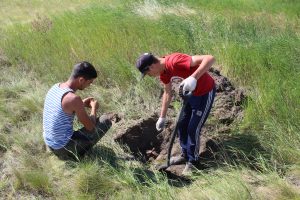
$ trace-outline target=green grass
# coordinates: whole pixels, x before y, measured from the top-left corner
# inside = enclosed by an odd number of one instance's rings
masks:
[[[266,0],[262,1],[247,0],[241,1],[173,1],[87,1],[34,1],[29,5],[17,0],[1,2],[0,11],[0,37],[0,64],[4,54],[10,65],[0,65],[4,75],[0,80],[0,155],[5,155],[5,166],[10,169],[13,178],[0,182],[0,191],[6,194],[15,195],[15,191],[26,191],[35,195],[38,193],[55,198],[73,198],[92,199],[97,198],[120,199],[182,199],[186,197],[208,199],[299,199],[299,195],[292,186],[286,183],[283,177],[290,166],[298,166],[300,162],[300,139],[299,135],[300,107],[300,74],[299,3],[295,1]],[[147,78],[139,82],[139,74],[134,67],[135,60],[139,54],[147,51],[162,55],[176,51],[191,54],[212,54],[217,58],[216,66],[233,81],[236,86],[241,86],[247,89],[249,97],[245,109],[245,119],[230,134],[237,139],[227,142],[225,150],[232,153],[222,161],[218,169],[204,171],[196,177],[194,182],[181,188],[173,187],[163,175],[148,170],[137,162],[123,161],[118,158],[124,153],[111,139],[116,130],[111,130],[102,143],[110,148],[101,147],[86,159],[77,164],[64,163],[45,153],[42,136],[42,109],[45,94],[52,84],[67,79],[74,63],[86,59],[95,65],[99,73],[99,77],[93,86],[86,91],[78,93],[84,97],[91,95],[99,99],[101,112],[114,111],[124,114],[124,120],[134,120],[152,114],[159,103],[160,85],[156,80]],[[258,182],[253,183],[248,179],[254,179]],[[45,13],[36,17],[35,13]],[[5,10],[11,11],[8,15]]]
[[[76,173],[75,182],[75,189],[80,193],[88,195],[94,195],[94,197],[102,198],[115,191],[119,189],[119,183],[113,182],[110,177],[102,175],[106,174],[108,173],[102,169],[99,165],[95,164],[91,164],[87,163],[82,167],[80,167],[80,171]]]
[[[214,10],[219,13],[225,14],[230,13],[230,14],[236,12],[239,14],[249,13],[250,14],[255,14],[264,12],[276,15],[276,14],[280,14],[284,13],[284,16],[292,17],[293,18],[299,16],[300,5],[298,1],[292,0],[266,0],[262,1],[250,0],[245,1],[243,0],[211,0],[213,1],[205,0],[200,2],[191,0],[191,4],[195,6],[201,6],[202,8]]]

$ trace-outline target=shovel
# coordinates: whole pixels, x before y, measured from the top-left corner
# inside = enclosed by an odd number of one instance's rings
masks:
[[[179,120],[182,116],[186,105],[190,96],[192,96],[192,92],[188,91],[183,91],[183,86],[180,86],[179,91],[179,95],[182,99],[182,104],[181,109],[178,115],[176,120],[176,124],[174,129],[171,135],[171,136],[168,148],[167,157],[167,161],[164,163],[156,166],[155,168],[160,171],[165,171],[170,165],[171,152],[173,147],[174,142],[178,131],[178,122]]]

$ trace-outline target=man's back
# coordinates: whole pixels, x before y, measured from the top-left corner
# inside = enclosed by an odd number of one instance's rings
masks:
[[[62,106],[61,102],[63,97],[68,93],[74,91],[69,88],[59,88],[59,84],[55,84],[47,93],[44,105],[43,120],[43,127],[44,131],[43,134],[45,142],[48,146],[54,149],[58,149],[64,147],[71,137],[73,133],[73,126],[74,114],[68,114],[64,112]]]

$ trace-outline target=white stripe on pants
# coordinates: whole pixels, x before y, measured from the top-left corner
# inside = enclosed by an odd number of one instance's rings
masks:
[[[209,94],[206,105],[204,112],[202,115],[201,119],[197,127],[195,135],[196,139],[196,143],[195,150],[194,154],[196,159],[198,159],[199,153],[199,149],[200,143],[199,138],[201,130],[202,127],[208,111],[210,107],[212,102],[212,98],[214,91],[214,89],[210,91]]]

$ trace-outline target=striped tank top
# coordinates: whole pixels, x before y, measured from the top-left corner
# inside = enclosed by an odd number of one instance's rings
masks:
[[[63,147],[67,144],[71,137],[73,133],[73,126],[74,114],[68,114],[63,111],[61,101],[62,103],[62,98],[65,94],[69,92],[73,92],[73,90],[69,88],[63,88],[63,89],[59,87],[59,83],[57,83],[49,90],[46,96],[44,104],[43,119],[43,135],[45,143],[50,147],[54,149],[59,149]]]

